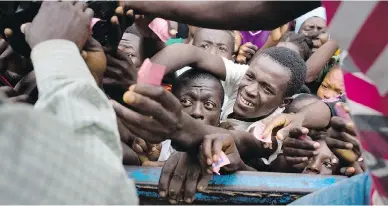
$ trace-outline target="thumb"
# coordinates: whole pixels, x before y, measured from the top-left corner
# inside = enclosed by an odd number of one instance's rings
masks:
[[[266,126],[264,130],[263,135],[264,137],[269,136],[272,134],[273,129],[275,129],[277,127],[281,127],[285,126],[286,122],[286,120],[285,116],[281,115],[280,115],[271,120]]]
[[[21,31],[26,37],[27,38],[29,34],[29,28],[30,30],[31,23],[30,22],[28,23],[22,24],[20,28]]]

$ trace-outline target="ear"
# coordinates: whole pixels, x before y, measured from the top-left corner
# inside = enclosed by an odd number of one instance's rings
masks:
[[[285,97],[283,100],[282,104],[278,107],[283,108],[290,104],[291,104],[292,100],[293,102],[293,97]]]

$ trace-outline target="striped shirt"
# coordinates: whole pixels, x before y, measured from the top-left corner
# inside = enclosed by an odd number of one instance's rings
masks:
[[[362,2],[340,1],[324,1],[330,33],[339,43],[342,50],[341,57],[341,62],[346,72],[344,72],[344,79],[347,97],[353,118],[357,126],[364,152],[364,159],[370,170],[373,181],[371,203],[375,204],[388,204],[388,104],[388,26],[387,22],[388,16],[388,2],[382,1],[368,1]]]
[[[31,52],[32,59],[39,91],[39,100],[35,105],[35,109],[27,105],[2,103],[2,98],[0,93],[0,165],[0,204],[31,204],[35,205],[58,204],[92,205],[97,204],[139,204],[134,184],[128,177],[122,163],[122,151],[115,113],[105,94],[99,88],[74,43],[66,40],[49,40],[36,45]]]

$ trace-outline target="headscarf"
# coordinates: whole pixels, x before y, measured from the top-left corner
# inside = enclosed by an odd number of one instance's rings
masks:
[[[303,23],[307,20],[312,17],[319,17],[327,21],[326,13],[326,9],[323,7],[319,7],[303,15],[296,19],[295,32],[298,33]]]

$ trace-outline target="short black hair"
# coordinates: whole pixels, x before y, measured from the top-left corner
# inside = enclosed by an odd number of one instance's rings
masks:
[[[135,24],[132,25],[126,29],[124,33],[128,33],[133,34],[139,37],[143,37],[142,36],[138,30]]]
[[[186,71],[176,78],[173,83],[172,88],[172,93],[175,95],[179,92],[181,88],[189,84],[189,83],[198,79],[204,79],[214,81],[218,83],[221,89],[220,94],[221,105],[220,105],[222,108],[224,101],[224,89],[222,85],[220,80],[212,74],[202,70],[194,68],[193,68]]]
[[[271,47],[264,50],[258,54],[256,58],[263,56],[267,56],[277,63],[283,66],[291,75],[290,80],[288,84],[287,89],[285,92],[285,97],[290,97],[298,92],[305,83],[306,70],[307,70],[305,62],[298,54],[290,49],[282,47]]]
[[[234,31],[230,30],[218,30],[221,31],[228,33],[231,36],[232,44],[231,52],[234,54],[234,47],[236,39],[236,36]],[[207,29],[212,30],[216,30],[218,29],[214,29],[204,28],[198,27],[194,34],[193,39],[194,39],[197,34],[201,31]]]
[[[300,109],[301,109],[299,104],[304,101],[309,100],[313,100],[320,101],[320,98],[314,95],[310,94],[306,94],[302,93],[303,94],[298,94],[298,96],[296,96],[290,104],[286,106],[284,113],[295,113],[300,111]],[[309,105],[308,103],[306,106]]]
[[[297,33],[290,31],[284,34],[280,40],[280,42],[289,42],[295,44],[299,49],[300,54],[305,61],[311,56],[312,50],[311,50],[313,45],[311,39],[302,33]]]

